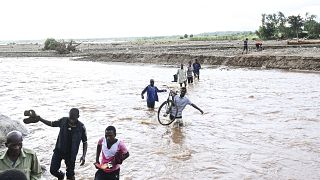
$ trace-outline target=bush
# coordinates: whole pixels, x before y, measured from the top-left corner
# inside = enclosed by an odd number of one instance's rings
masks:
[[[47,38],[44,44],[44,50],[54,50],[58,52],[60,54],[67,54],[71,52],[75,52],[76,51],[76,47],[80,45],[82,43],[76,43],[76,42],[72,40],[69,42],[64,42],[64,40],[61,41],[63,42],[59,42],[52,38]]]
[[[55,39],[51,38],[50,38],[46,39],[46,40],[44,44],[44,50],[56,50],[57,46],[58,46],[59,42],[58,43]]]

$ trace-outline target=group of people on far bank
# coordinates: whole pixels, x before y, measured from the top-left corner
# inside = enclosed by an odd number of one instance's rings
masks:
[[[40,121],[45,124],[52,127],[59,127],[60,129],[59,133],[53,153],[50,166],[50,173],[59,180],[63,180],[66,176],[68,180],[75,180],[75,171],[74,173],[76,159],[81,141],[83,145],[83,151],[80,160],[80,166],[84,165],[86,161],[87,146],[87,132],[84,124],[77,119],[80,117],[78,108],[72,108],[69,112],[69,117],[64,117],[56,121],[49,121],[44,119],[37,115],[29,118],[28,119],[34,122]],[[17,131],[7,133],[5,145],[7,149],[0,153],[0,180],[17,180],[17,178],[23,180],[41,180],[42,170],[35,152],[34,151],[23,147],[23,137],[21,132]],[[116,128],[113,126],[108,126],[103,133],[106,135],[98,140],[96,152],[96,157],[94,165],[97,170],[94,180],[118,180],[120,175],[120,165],[125,159],[129,157],[129,153],[123,141],[116,138]],[[60,170],[62,160],[64,160],[66,167],[66,174]],[[100,153],[102,157],[100,162]]]
[[[245,51],[246,55],[248,52],[248,38],[246,38],[243,42],[243,48],[242,55]],[[258,40],[255,42],[256,50],[257,51],[262,51],[263,49],[262,45],[262,41]]]

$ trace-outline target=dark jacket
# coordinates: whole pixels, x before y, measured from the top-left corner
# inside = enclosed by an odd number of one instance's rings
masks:
[[[71,136],[72,142],[71,146],[70,155],[66,153],[69,151],[67,150],[68,144],[67,145],[68,139],[67,135],[68,127],[68,117],[64,117],[56,121],[52,122],[52,126],[55,127],[60,127],[60,129],[56,144],[54,151],[54,152],[58,152],[60,154],[65,158],[67,156],[72,156],[67,158],[69,158],[73,161],[75,161],[79,148],[80,142],[82,141],[83,143],[87,142],[87,138],[86,131],[84,124],[79,121],[77,122],[77,126],[73,129],[74,133],[72,133],[72,138]]]

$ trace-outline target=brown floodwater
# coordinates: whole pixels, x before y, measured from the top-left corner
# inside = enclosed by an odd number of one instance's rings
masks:
[[[80,109],[80,120],[86,125],[88,137],[88,151],[85,165],[81,167],[79,162],[76,163],[76,179],[93,179],[96,170],[93,165],[97,141],[104,135],[104,129],[109,125],[114,125],[117,129],[117,137],[123,139],[131,155],[121,166],[121,179],[242,179],[320,179],[320,73],[305,73],[274,70],[238,69],[206,67],[201,70],[201,79],[188,87],[187,98],[204,110],[205,114],[201,115],[197,110],[189,106],[183,112],[185,126],[179,128],[159,125],[156,118],[156,111],[147,110],[145,100],[141,99],[140,94],[151,78],[155,78],[155,85],[160,89],[165,88],[178,89],[178,85],[172,82],[176,67],[153,65],[114,63],[86,62],[71,61],[65,58],[1,58],[0,63],[0,100],[1,104],[0,113],[22,122],[24,109],[33,109],[46,120],[55,120],[68,115],[69,108],[76,107]],[[25,126],[30,130],[24,141],[24,146],[34,149],[37,153],[42,164],[48,169],[59,129],[38,123]],[[156,103],[156,110],[167,97],[167,93],[159,93],[160,102]],[[43,179],[54,179],[47,171]],[[82,153],[82,145],[78,155],[78,160]]]

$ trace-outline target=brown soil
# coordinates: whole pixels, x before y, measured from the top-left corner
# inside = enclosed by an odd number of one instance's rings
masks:
[[[0,57],[81,57],[76,60],[95,61],[120,62],[141,63],[172,64],[186,63],[189,61],[193,61],[197,58],[202,64],[213,65],[218,65],[244,67],[253,67],[283,69],[292,69],[320,71],[320,44],[298,45],[287,45],[287,41],[269,41],[263,42],[263,46],[264,50],[256,52],[254,42],[249,43],[249,50],[248,54],[242,54],[242,41],[207,41],[203,42],[183,41],[176,42],[166,42],[138,43],[129,42],[125,43],[101,44],[80,44],[78,52],[65,55],[60,55],[53,51],[41,51],[43,45],[35,44],[0,45]]]

